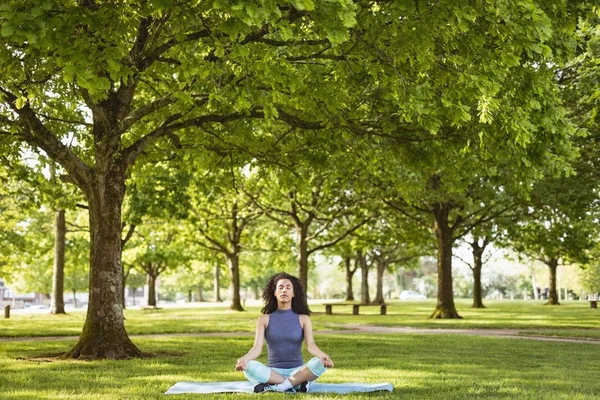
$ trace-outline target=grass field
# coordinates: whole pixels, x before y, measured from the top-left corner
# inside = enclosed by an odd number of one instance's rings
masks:
[[[323,334],[316,337],[318,345],[330,354],[337,366],[321,378],[321,382],[391,382],[395,392],[345,395],[302,394],[300,398],[331,399],[396,399],[600,399],[600,386],[598,356],[600,348],[599,344],[547,342],[476,336],[404,334]],[[134,342],[145,352],[155,354],[149,358],[124,361],[100,361],[88,362],[52,359],[74,344],[74,340],[47,341],[41,338],[16,342],[0,342],[0,399],[148,399],[165,398],[163,393],[177,381],[221,381],[244,380],[243,374],[234,371],[235,360],[249,349],[253,341],[251,336],[211,337],[173,337],[135,338]],[[376,315],[377,308],[373,307],[363,316],[351,316],[349,310],[340,315],[324,316],[324,306],[313,305],[313,322],[317,329],[328,329],[334,324],[352,323],[440,328],[514,328],[527,333],[556,335],[570,337],[599,337],[600,312],[589,309],[587,303],[568,303],[559,307],[550,307],[530,302],[488,302],[488,310],[470,310],[467,302],[457,302],[458,311],[465,319],[458,321],[432,321],[425,319],[433,309],[433,301],[390,305],[387,316]],[[130,334],[171,332],[252,331],[259,310],[256,306],[243,313],[229,312],[223,307],[208,308],[164,309],[159,313],[145,314],[138,310],[126,310],[127,328]],[[86,314],[80,312],[65,316],[35,315],[16,315],[0,322],[0,336],[78,335]],[[194,399],[249,398],[256,395],[233,394],[232,395],[174,395],[174,399]],[[283,394],[263,394],[269,398],[283,398]],[[266,348],[260,359],[265,360]]]
[[[340,329],[340,324],[354,323],[387,326],[407,326],[421,328],[497,329],[501,328],[516,329],[526,334],[572,337],[585,337],[596,338],[600,337],[600,310],[590,308],[588,303],[583,301],[566,302],[559,306],[545,306],[542,302],[504,301],[486,301],[486,309],[471,309],[469,300],[457,299],[456,303],[458,312],[464,318],[460,320],[433,320],[427,319],[436,306],[433,300],[413,302],[391,302],[388,308],[388,315],[380,316],[378,307],[361,308],[359,317],[351,315],[351,307],[333,307],[334,315],[324,315],[324,306],[320,304],[312,304],[314,329]],[[222,332],[253,332],[256,319],[261,311],[259,306],[248,307],[245,312],[236,312],[227,310],[226,304],[214,307],[182,308],[166,308],[157,313],[145,313],[137,309],[125,311],[127,332],[131,334]],[[31,336],[71,336],[80,334],[85,318],[85,312],[79,311],[64,315],[35,314],[23,315],[14,315],[9,319],[0,319],[0,337]]]

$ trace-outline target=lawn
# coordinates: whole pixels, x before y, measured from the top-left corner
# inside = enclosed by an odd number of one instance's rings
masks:
[[[593,344],[549,343],[536,341],[448,335],[398,335],[390,334],[360,335],[321,335],[317,337],[318,344],[334,358],[337,366],[320,378],[322,382],[335,383],[360,381],[370,383],[391,382],[395,389],[393,393],[340,395],[302,394],[301,398],[330,399],[339,398],[360,399],[516,399],[595,399],[600,391],[597,362],[598,346]],[[178,395],[166,397],[161,394],[177,381],[222,381],[243,380],[241,373],[233,371],[235,360],[252,346],[252,337],[139,338],[134,341],[143,351],[157,353],[153,358],[124,361],[51,361],[38,357],[62,352],[75,341],[36,341],[0,343],[0,389],[2,399],[192,399],[249,398],[257,395]],[[269,398],[284,398],[282,394],[264,394]]]
[[[600,310],[589,308],[589,303],[576,301],[566,302],[559,306],[546,306],[541,302],[527,301],[486,301],[486,309],[470,309],[471,300],[457,299],[456,303],[457,309],[463,320],[432,320],[428,319],[434,308],[435,304],[433,300],[410,302],[389,302],[388,315],[380,316],[378,307],[361,308],[359,317],[351,315],[351,307],[333,308],[334,315],[324,315],[325,307],[321,304],[312,304],[314,329],[342,329],[341,324],[355,323],[388,326],[407,326],[420,328],[505,329],[516,329],[524,334],[545,335],[551,336],[600,338]],[[156,313],[145,313],[140,310],[125,310],[126,326],[129,334],[227,332],[253,332],[256,319],[261,311],[259,306],[248,307],[245,312],[228,311],[226,305],[214,307],[182,308],[165,308]],[[79,311],[64,315],[35,314],[31,315],[14,315],[9,319],[0,319],[0,337],[31,336],[77,336],[81,331],[85,317],[85,312]]]
[[[595,399],[600,391],[598,360],[599,344],[548,342],[477,336],[406,334],[317,334],[317,343],[334,358],[337,366],[320,379],[324,382],[391,382],[395,388],[394,392],[346,395],[304,394],[302,398],[331,399],[345,398],[356,399],[392,398],[415,399]],[[71,339],[50,341],[40,338],[16,342],[0,342],[0,398],[5,399],[149,399],[157,398],[192,399],[248,398],[253,395],[178,395],[164,397],[163,393],[177,381],[220,381],[243,380],[241,373],[233,371],[235,360],[252,346],[253,337],[240,335],[221,337],[217,335],[206,337],[133,337],[134,341],[143,352],[154,354],[150,358],[122,361],[99,361],[91,362],[56,360],[53,356],[65,351],[76,342]],[[339,325],[351,323],[430,328],[513,328],[527,334],[599,338],[600,312],[589,308],[587,302],[569,302],[555,308],[532,302],[487,302],[488,309],[472,310],[467,300],[457,300],[457,307],[464,320],[442,321],[426,319],[435,306],[432,301],[390,304],[387,316],[379,316],[377,307],[365,308],[365,315],[352,316],[349,309],[326,317],[323,305],[312,304],[315,329],[340,329]],[[131,334],[210,332],[252,332],[260,307],[250,307],[243,313],[229,311],[223,306],[213,307],[164,309],[157,313],[145,314],[140,310],[125,310],[127,330]],[[43,315],[16,315],[0,321],[0,336],[61,336],[78,335],[85,317],[85,312],[75,312],[65,316]],[[283,398],[281,394],[264,394],[270,398]]]

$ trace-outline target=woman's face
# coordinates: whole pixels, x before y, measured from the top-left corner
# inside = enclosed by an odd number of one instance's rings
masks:
[[[278,301],[284,303],[291,302],[294,295],[294,291],[292,282],[288,279],[281,279],[277,281],[276,286],[275,292],[274,294]]]

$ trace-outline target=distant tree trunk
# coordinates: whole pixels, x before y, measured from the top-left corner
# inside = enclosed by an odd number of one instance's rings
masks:
[[[357,250],[357,259],[359,260],[361,272],[361,304],[369,304],[370,302],[369,290],[368,279],[369,267],[366,257],[361,250]]]
[[[235,252],[228,257],[231,279],[230,289],[231,295],[230,306],[228,307],[232,310],[240,311],[244,311],[244,308],[242,307],[240,295],[240,285],[239,262],[239,253]],[[239,244],[236,246],[239,247]]]
[[[73,298],[74,308],[77,308],[76,290],[74,289],[72,290],[73,294]]]
[[[132,266],[127,267],[127,272],[125,272],[125,265],[122,265],[122,276],[123,274],[122,283],[122,305],[123,309],[126,309],[126,283],[127,279],[131,272]],[[135,230],[136,226],[135,224],[130,224],[128,231],[125,236],[121,241],[121,249],[123,249],[132,236]],[[126,226],[123,224],[123,228]]]
[[[474,280],[473,293],[473,303],[471,308],[486,308],[483,303],[482,300],[481,274],[481,264],[478,265],[476,260],[473,269],[473,276]]]
[[[220,296],[220,271],[219,264],[217,263],[215,264],[214,273],[214,302],[222,302],[222,300]]]
[[[358,267],[358,260],[356,260],[354,268],[351,267],[352,261],[352,257],[346,256],[344,259],[345,266],[346,286],[346,301],[354,301],[353,288],[353,277]]]
[[[65,255],[65,243],[66,231],[65,210],[58,209],[55,214],[55,232],[53,282],[52,289],[50,313],[55,314],[66,314],[64,303],[64,277]]]
[[[375,304],[385,304],[385,300],[383,294],[383,276],[385,271],[387,267],[387,263],[386,260],[380,259],[376,261],[376,266],[377,278],[376,287],[377,285],[376,292],[376,296],[373,302]]]
[[[126,292],[127,288],[126,283],[127,279],[130,274],[132,268],[130,265],[127,269],[127,272],[125,272],[125,266],[123,266],[122,291],[122,305],[123,309],[126,309]]]
[[[437,251],[438,267],[438,286],[437,303],[436,308],[430,318],[445,319],[452,319],[461,318],[458,314],[456,310],[453,298],[452,277],[452,247],[454,242],[453,231],[449,224],[449,214],[452,207],[446,202],[434,204],[432,211],[434,218],[434,227]]]
[[[202,285],[198,285],[198,291],[197,289],[198,298],[198,302],[203,302],[205,301],[204,296],[203,287]]]
[[[188,303],[192,303],[193,299],[193,293],[192,289],[189,289],[187,295],[187,301]]]
[[[257,286],[255,286],[253,287],[254,295],[255,300],[259,300],[261,297],[261,291],[260,293],[261,288]]]
[[[156,301],[156,280],[157,276],[147,273],[148,294],[148,298],[147,300],[148,306],[156,306],[157,302]]]
[[[309,256],[308,247],[308,242],[307,238],[308,234],[308,225],[304,224],[297,227],[298,241],[297,245],[298,249],[298,277],[302,284],[306,294],[308,289],[308,254]]]
[[[472,269],[474,281],[473,286],[473,301],[472,308],[485,308],[482,301],[482,294],[481,275],[483,263],[483,253],[484,253],[487,241],[484,239],[483,245],[479,244],[478,238],[474,238],[474,241],[470,244],[472,248],[473,260],[473,265]]]
[[[558,264],[558,258],[551,258],[551,259],[544,261],[549,268],[549,294],[548,301],[544,304],[549,305],[560,305],[558,297],[556,275]]]
[[[245,311],[241,303],[240,292],[240,281],[239,260],[242,249],[241,244],[241,236],[245,225],[245,221],[241,220],[238,214],[239,210],[237,201],[234,201],[232,205],[231,214],[231,224],[229,238],[230,251],[228,251],[226,255],[228,260],[230,273],[230,292],[231,296],[229,309],[239,311]]]

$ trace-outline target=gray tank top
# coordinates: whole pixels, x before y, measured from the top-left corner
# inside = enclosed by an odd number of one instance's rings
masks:
[[[294,368],[303,365],[302,349],[303,331],[299,321],[299,315],[295,313],[291,310],[277,310],[269,315],[269,322],[265,332],[265,336],[268,352],[267,366],[274,368]]]

